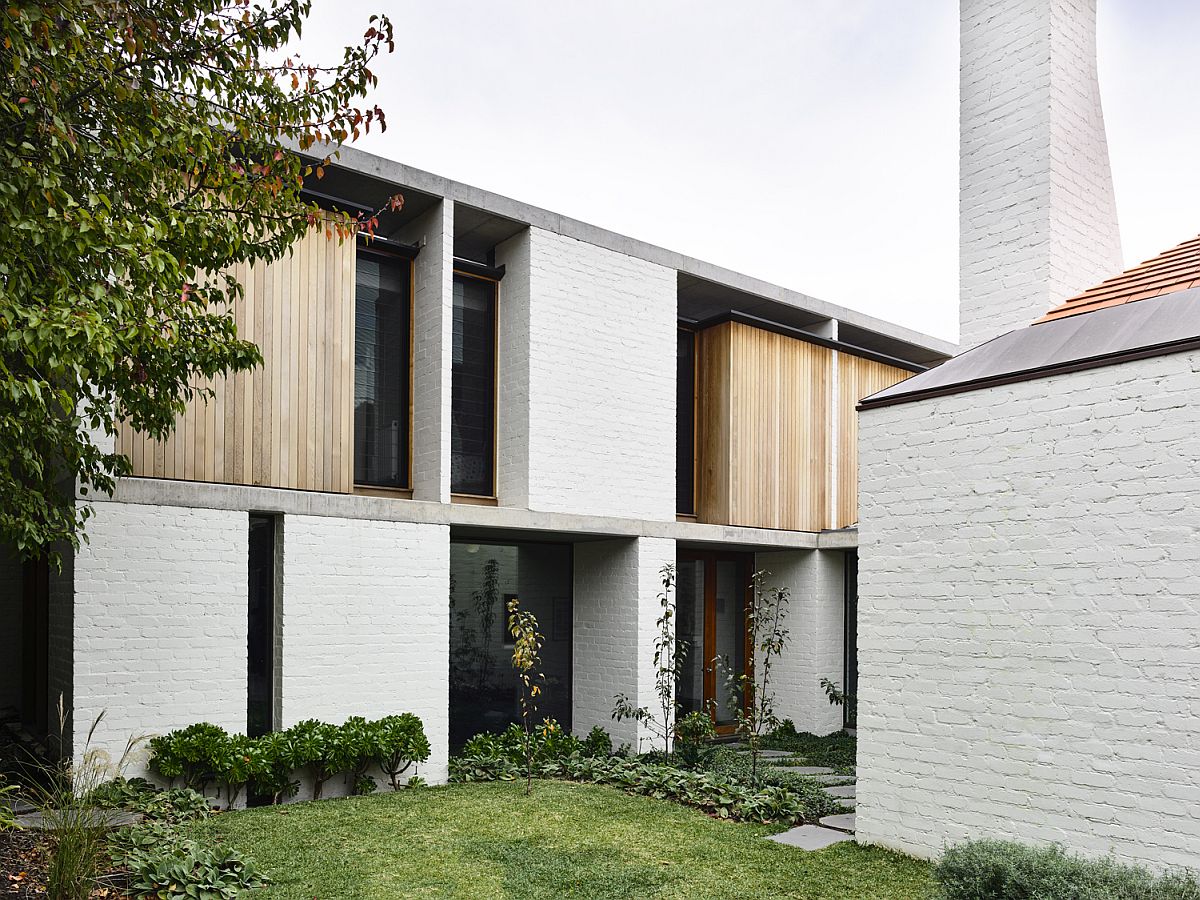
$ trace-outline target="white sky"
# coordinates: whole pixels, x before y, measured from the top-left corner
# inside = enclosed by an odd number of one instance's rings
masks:
[[[741,5],[711,0],[428,0],[401,4],[383,0],[316,0],[303,45],[313,61],[329,61],[338,47],[359,40],[371,12],[387,12],[398,30],[397,52],[374,67],[381,80],[374,98],[388,114],[389,130],[360,141],[358,147],[951,340],[957,337],[957,3],[953,0],[759,0]],[[1200,135],[1194,57],[1200,30],[1200,4],[1190,0],[1100,0],[1100,76],[1127,264],[1132,264],[1200,232],[1200,168],[1195,147]]]

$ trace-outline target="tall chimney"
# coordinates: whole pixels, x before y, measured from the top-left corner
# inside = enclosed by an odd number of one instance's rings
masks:
[[[1096,59],[1096,0],[960,0],[960,345],[964,350],[1027,324],[1053,306],[1124,268],[1098,83]]]

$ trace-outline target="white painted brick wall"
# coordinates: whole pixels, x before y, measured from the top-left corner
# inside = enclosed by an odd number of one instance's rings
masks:
[[[670,269],[539,229],[530,229],[529,347],[529,507],[540,510],[665,520],[675,519],[675,474],[676,274]],[[501,429],[513,418],[513,410],[501,407]]]
[[[627,694],[636,706],[661,707],[655,691],[654,646],[660,609],[657,597],[661,589],[659,572],[664,564],[675,562],[675,541],[657,538],[577,543],[574,553],[573,731],[581,736],[598,724],[612,735],[615,746],[626,742],[636,749],[649,750],[654,746],[650,733],[628,720],[617,724],[610,718],[617,693]]]
[[[498,360],[498,436],[497,499],[500,506],[528,508],[530,504],[530,293],[531,289],[530,232],[526,230],[496,247],[496,262],[507,269],[499,293]]]
[[[961,0],[960,139],[960,258],[961,280],[960,345],[969,348],[1036,319],[1054,305],[1123,269],[1115,204],[1096,69],[1095,48],[1096,0]]]
[[[286,728],[307,717],[337,723],[354,714],[372,718],[412,711],[421,718],[432,747],[432,757],[419,771],[430,782],[445,781],[448,754],[449,580],[449,530],[446,526],[289,515],[284,520],[282,648],[282,726]]]
[[[756,554],[756,568],[771,573],[765,584],[769,587],[789,588],[790,596],[785,624],[789,631],[789,641],[784,652],[773,665],[772,676],[777,716],[792,719],[797,730],[825,734],[840,730],[843,724],[843,708],[830,704],[820,684],[821,678],[829,678],[844,689],[844,554],[836,551],[786,551]]]
[[[0,680],[0,712],[19,710],[21,706],[21,674],[23,670],[23,654],[22,650],[23,632],[23,584],[22,563],[14,548],[0,544],[0,658],[3,662],[5,677]]]
[[[92,743],[116,756],[131,736],[161,733],[204,720],[240,732],[246,726],[247,514],[243,512],[105,502],[97,505],[97,513],[88,526],[89,541],[74,557],[75,598],[73,636],[75,755],[81,753],[88,728],[100,712],[106,712]]]
[[[927,856],[968,837],[990,835],[1039,842],[1057,841],[1077,851],[1161,867],[1200,859],[1200,598],[1200,354],[1180,354],[864,412],[860,424],[860,672],[858,837]]]
[[[414,263],[413,418],[412,453],[413,499],[448,502],[450,497],[450,450],[451,356],[453,288],[453,202],[446,199],[405,228],[399,236],[400,241],[420,243],[421,250]]]

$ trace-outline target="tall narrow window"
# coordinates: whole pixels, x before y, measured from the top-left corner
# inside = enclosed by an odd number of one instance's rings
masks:
[[[249,522],[248,563],[248,673],[247,735],[254,737],[271,732],[274,722],[275,615],[275,517],[251,514]]]
[[[678,332],[677,371],[677,513],[691,515],[695,513],[695,400],[696,336],[694,332],[680,328]]]
[[[404,488],[409,486],[410,359],[410,260],[380,250],[359,247],[356,266],[355,324],[354,479],[357,484]]]
[[[494,464],[495,448],[495,387],[497,286],[495,281],[457,273],[454,278],[452,368],[451,487],[453,493],[489,497],[495,494]]]

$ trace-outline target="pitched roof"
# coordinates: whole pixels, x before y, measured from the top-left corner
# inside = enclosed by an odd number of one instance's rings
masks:
[[[1037,324],[1200,286],[1200,235],[1107,280],[1052,309],[1033,324]]]

